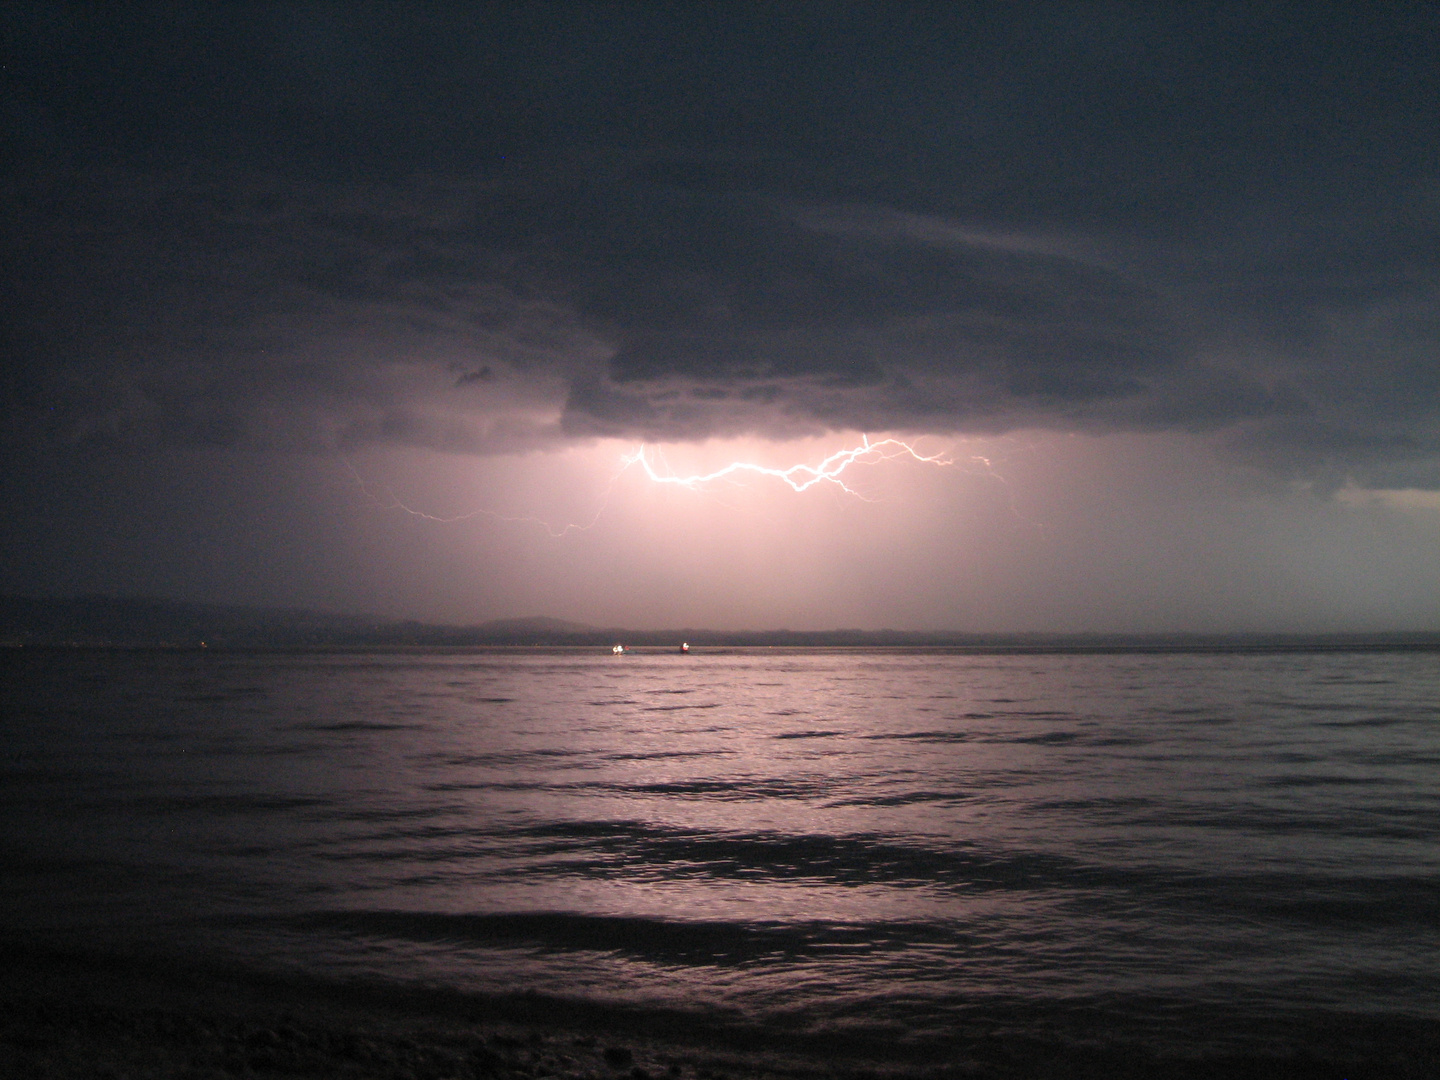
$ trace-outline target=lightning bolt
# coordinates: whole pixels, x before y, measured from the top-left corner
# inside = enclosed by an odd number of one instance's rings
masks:
[[[383,497],[346,460],[346,465],[360,489],[372,504],[383,510],[398,510],[415,517],[440,524],[453,524],[485,517],[502,523],[536,525],[554,539],[593,528],[603,514],[617,481],[637,464],[651,482],[678,486],[697,491],[722,481],[738,485],[746,475],[780,480],[798,494],[821,484],[833,484],[844,493],[869,502],[866,496],[847,485],[842,476],[853,465],[872,465],[891,460],[908,459],[924,464],[950,468],[957,463],[944,453],[926,454],[907,442],[891,437],[872,442],[865,434],[860,445],[834,452],[816,465],[801,463],[781,469],[738,460],[710,473],[684,476],[670,472],[663,462],[663,453],[642,443],[634,453],[622,455],[594,514],[587,523],[570,523],[557,527],[542,519],[529,516],[508,516],[483,508],[452,517],[435,516],[407,505],[388,487],[380,487]],[[995,475],[988,458],[974,457],[991,475]],[[666,471],[659,471],[653,454]]]
[[[558,529],[545,520],[530,516],[509,516],[483,508],[451,517],[436,516],[411,507],[397,497],[387,485],[382,488],[384,499],[377,495],[372,486],[360,476],[348,459],[345,463],[360,490],[373,505],[383,510],[399,510],[411,516],[439,524],[454,524],[485,517],[502,523],[540,526],[552,539],[560,539],[574,531],[586,531],[595,525],[603,512],[618,475],[612,479],[595,514],[587,524],[568,523]]]
[[[643,444],[635,453],[623,456],[621,472],[638,463],[652,482],[677,485],[694,490],[718,481],[731,480],[743,474],[750,474],[778,479],[800,494],[821,483],[834,484],[846,493],[864,499],[862,495],[845,484],[842,475],[852,464],[877,464],[882,461],[908,457],[918,462],[951,467],[955,462],[943,454],[925,455],[904,441],[888,438],[872,443],[866,434],[860,446],[835,452],[823,460],[819,465],[797,464],[783,470],[748,462],[737,461],[708,474],[685,476],[657,472]]]

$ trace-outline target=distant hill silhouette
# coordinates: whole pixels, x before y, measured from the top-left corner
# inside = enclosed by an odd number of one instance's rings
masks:
[[[815,631],[600,628],[543,616],[502,619],[469,626],[451,626],[286,608],[236,606],[145,598],[92,595],[70,598],[43,598],[0,595],[0,646],[276,648],[449,647],[520,646],[609,646],[618,642],[632,647],[673,648],[685,640],[695,647],[931,647],[1013,651],[1087,650],[1092,651],[1147,650],[1398,648],[1440,649],[1440,633],[1329,635],[1244,634],[1234,635],[994,634],[845,629]]]

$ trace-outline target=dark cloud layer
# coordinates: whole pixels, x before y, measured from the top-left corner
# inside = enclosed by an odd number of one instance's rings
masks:
[[[520,5],[479,9],[377,5],[14,7],[6,13],[3,224],[4,448],[12,461],[75,450],[172,445],[344,449],[378,441],[490,453],[606,434],[675,441],[717,434],[796,434],[843,428],[995,433],[1018,429],[1212,431],[1253,460],[1289,471],[1401,486],[1440,486],[1440,17],[1432,5],[1265,7],[797,5]]]

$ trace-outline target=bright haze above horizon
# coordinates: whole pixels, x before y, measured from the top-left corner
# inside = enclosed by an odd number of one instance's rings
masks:
[[[1044,631],[1440,630],[1440,10],[1433,5],[381,4],[31,5],[4,10],[0,420],[0,591],[29,595],[138,594],[229,603],[294,605],[460,624],[540,614],[598,625]],[[845,471],[807,486],[774,473],[829,459]]]

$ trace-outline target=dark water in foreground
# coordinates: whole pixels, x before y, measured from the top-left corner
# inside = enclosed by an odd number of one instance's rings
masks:
[[[0,922],[17,941],[168,954],[275,971],[560,1000],[926,1048],[967,1029],[1070,1022],[1143,1039],[1208,1046],[1259,1038],[1269,1022],[1342,1013],[1440,1020],[1440,654],[1433,652],[970,655],[916,652],[747,650],[618,656],[584,650],[325,654],[9,650],[0,660]]]

